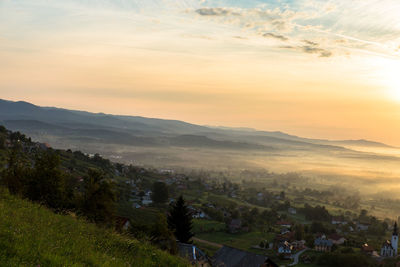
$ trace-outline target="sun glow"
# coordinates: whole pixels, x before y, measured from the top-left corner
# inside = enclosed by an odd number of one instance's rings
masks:
[[[379,77],[381,80],[382,85],[386,88],[387,93],[388,97],[397,101],[400,101],[400,60],[384,60],[380,66]]]

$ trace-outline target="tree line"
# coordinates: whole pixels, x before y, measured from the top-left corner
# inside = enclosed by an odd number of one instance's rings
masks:
[[[85,176],[79,177],[70,174],[74,166],[67,167],[67,171],[62,165],[59,151],[51,149],[38,150],[33,153],[27,153],[23,148],[33,144],[30,139],[19,133],[8,132],[5,128],[0,126],[0,149],[7,152],[5,169],[0,172],[0,184],[8,189],[10,193],[43,205],[58,213],[64,213],[73,212],[89,221],[114,228],[116,216],[116,209],[119,193],[116,187],[116,183],[107,177],[106,171],[113,167],[109,160],[103,159],[97,154],[94,158],[102,168],[97,169],[87,167]],[[151,223],[151,227],[145,231],[146,239],[163,249],[176,253],[176,241],[189,243],[193,235],[191,214],[184,200],[181,196],[177,201],[170,206],[167,216],[161,213],[155,222]],[[168,199],[168,190],[164,183],[157,182],[152,185],[154,192],[153,199],[156,203],[165,203]],[[10,140],[12,144],[11,148],[6,148],[5,144],[6,140]],[[73,152],[74,157],[85,156],[80,152]],[[129,229],[129,232],[134,233],[138,229]],[[120,171],[123,166],[119,166]]]

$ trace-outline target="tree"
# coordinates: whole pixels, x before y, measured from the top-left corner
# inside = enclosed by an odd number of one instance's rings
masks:
[[[2,134],[0,132],[0,149],[6,148],[5,147],[6,137]]]
[[[36,155],[36,157],[33,172],[29,180],[27,191],[27,195],[30,200],[40,202],[46,205],[51,208],[58,209],[63,207],[65,199],[65,178],[63,174],[59,168],[60,164],[60,157],[53,151],[49,150]]]
[[[168,198],[168,189],[166,184],[162,182],[154,182],[152,190],[152,200],[156,203],[161,204],[167,202]]]
[[[115,204],[116,198],[113,184],[104,177],[103,173],[97,170],[90,169],[86,175],[83,180],[83,194],[80,207],[81,211],[89,220],[100,223],[109,223],[113,221],[115,210]]]
[[[154,244],[161,248],[161,249],[169,251],[172,255],[177,253],[177,247],[175,238],[173,233],[168,227],[167,219],[165,215],[160,213],[158,216],[157,220],[153,226],[152,227],[150,238],[150,241]]]
[[[24,191],[26,182],[29,175],[29,170],[27,166],[27,160],[23,156],[20,149],[15,148],[9,153],[9,157],[7,163],[8,167],[3,173],[2,183],[9,189],[10,193],[14,194],[18,194],[22,195]]]
[[[176,203],[172,205],[167,221],[168,221],[168,227],[173,231],[175,236],[180,242],[185,243],[191,243],[190,239],[193,237],[193,233],[191,232],[192,228],[192,218],[182,196],[180,196],[176,202]]]
[[[303,240],[305,238],[305,234],[304,227],[302,224],[296,224],[293,228],[293,229],[295,233],[295,239],[298,240]]]

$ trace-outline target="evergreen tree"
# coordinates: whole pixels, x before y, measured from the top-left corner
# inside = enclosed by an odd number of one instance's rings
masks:
[[[152,190],[152,200],[156,203],[161,204],[167,202],[168,198],[168,189],[166,184],[162,182],[154,182]]]
[[[182,196],[180,196],[174,205],[172,205],[168,219],[168,224],[169,228],[173,231],[175,236],[180,242],[185,243],[191,243],[190,239],[193,237],[193,233],[191,232],[192,228],[192,218],[190,213],[188,209]]]

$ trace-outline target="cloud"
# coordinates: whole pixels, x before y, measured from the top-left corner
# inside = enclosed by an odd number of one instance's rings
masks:
[[[320,57],[330,57],[334,54],[331,51],[324,49],[312,46],[307,45],[305,46],[301,46],[300,48],[304,53],[315,54],[319,54]]]
[[[194,11],[197,13],[203,16],[219,16],[240,15],[238,12],[234,12],[232,9],[226,8],[201,8]]]
[[[307,45],[303,46],[281,46],[280,48],[293,50],[300,51],[304,53],[311,54],[319,54],[319,57],[329,57],[333,56],[333,52],[332,52],[329,50],[313,46]]]
[[[271,38],[278,39],[282,41],[286,41],[290,40],[286,37],[282,35],[271,33],[265,33],[261,36],[268,38]]]
[[[308,45],[313,46],[318,46],[319,44],[315,42],[308,40],[301,40]]]
[[[239,36],[233,36],[232,38],[243,40],[248,40],[248,38],[247,37]]]

